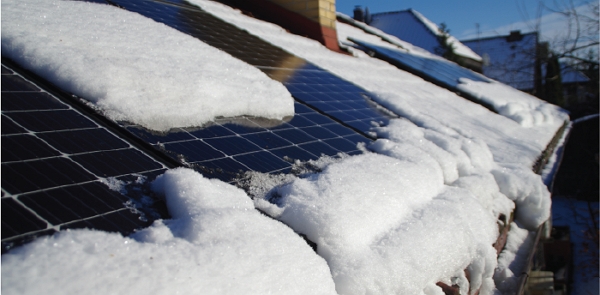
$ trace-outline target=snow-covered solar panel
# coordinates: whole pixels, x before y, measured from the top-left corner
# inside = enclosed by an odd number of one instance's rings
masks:
[[[101,181],[110,178],[125,180],[145,176],[152,179],[165,171],[166,167],[120,138],[82,113],[3,65],[2,70],[2,181],[2,251],[40,235],[49,234],[61,229],[86,227],[119,232],[126,234],[148,225],[150,220],[142,220],[140,214],[132,212],[125,204],[133,200],[129,197],[110,189]]]
[[[128,10],[139,13],[156,21],[161,22],[189,35],[195,37],[212,46],[222,50],[237,58],[257,67],[275,80],[282,82],[288,89],[294,98],[333,118],[339,122],[360,132],[364,135],[370,130],[372,121],[384,123],[389,120],[389,116],[381,112],[364,97],[366,91],[322,69],[232,25],[217,18],[197,7],[182,1],[155,1],[143,0],[127,1],[117,0],[111,2]]]
[[[369,131],[373,123],[385,124],[392,116],[371,101],[366,91],[342,79],[213,16],[194,6],[183,3],[138,0],[134,1],[111,1],[111,3],[159,21],[201,40],[257,67],[275,80],[282,82],[296,99],[294,116],[283,120],[268,120],[251,117],[217,120],[201,128],[184,129],[180,128],[164,133],[156,133],[127,122],[117,122],[114,126],[106,127],[90,119],[99,115],[76,109],[6,67],[2,66],[2,139],[6,141],[2,146],[2,202],[3,206],[2,233],[3,250],[39,235],[51,233],[61,229],[84,227],[127,233],[149,223],[148,219],[140,220],[140,215],[132,212],[124,204],[140,194],[128,191],[126,196],[111,190],[102,182],[111,178],[133,182],[140,176],[147,176],[150,181],[167,168],[149,155],[163,162],[167,158],[196,169],[207,177],[232,181],[248,170],[269,173],[290,172],[296,161],[315,160],[324,155],[333,156],[343,153],[351,155],[361,153],[359,144],[371,141]],[[142,140],[151,149],[143,152],[131,143]]]
[[[456,91],[460,78],[466,78],[474,81],[483,82],[488,82],[489,80],[483,76],[468,69],[462,67],[456,64],[442,59],[434,58],[429,58],[409,53],[401,49],[394,49],[380,46],[352,38],[349,40],[365,48],[375,54],[376,57],[387,61],[402,69],[421,77],[429,81],[454,91]]]

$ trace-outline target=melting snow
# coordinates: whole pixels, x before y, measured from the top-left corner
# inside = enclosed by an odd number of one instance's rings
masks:
[[[327,265],[323,259],[316,255],[309,245],[288,227],[261,214],[254,209],[251,199],[240,189],[217,180],[208,180],[192,170],[181,168],[169,171],[155,180],[152,188],[165,197],[172,220],[157,220],[152,226],[127,237],[114,233],[86,230],[63,231],[51,237],[40,238],[32,243],[12,250],[2,256],[2,292],[8,294],[261,294],[335,294],[334,285]]]
[[[165,131],[175,127],[199,126],[219,116],[228,117],[246,115],[280,119],[294,114],[292,97],[283,85],[269,78],[259,70],[235,58],[192,37],[142,16],[113,6],[72,1],[2,0],[2,54],[67,91],[94,102],[112,120],[126,120],[153,130]]]

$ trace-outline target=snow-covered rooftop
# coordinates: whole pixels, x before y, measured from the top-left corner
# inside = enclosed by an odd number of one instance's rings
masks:
[[[403,11],[389,12],[372,14],[372,21],[370,25],[399,38],[403,40],[424,48],[433,54],[439,45],[437,37],[441,35],[439,28],[436,24],[425,17],[425,16],[413,9],[409,9]],[[470,48],[466,46],[449,34],[447,42],[452,45],[456,54],[465,57],[478,61],[482,61],[482,57],[476,53]]]
[[[522,243],[523,231],[535,229],[549,218],[551,199],[541,177],[530,169],[568,117],[555,108],[544,121],[526,124],[490,110],[351,47],[352,56],[331,51],[315,41],[288,33],[280,27],[251,18],[230,7],[207,0],[190,0],[204,11],[291,54],[280,67],[256,66],[273,77],[292,77],[294,71],[304,71],[303,79],[313,79],[308,96],[325,96],[315,104],[296,102],[295,118],[276,126],[231,126],[213,118],[246,115],[273,118],[289,115],[289,92],[255,68],[185,34],[123,9],[88,2],[2,1],[3,11],[19,17],[3,17],[2,54],[46,79],[93,102],[108,118],[117,121],[120,132],[146,140],[155,153],[165,153],[191,169],[171,169],[151,182],[152,195],[164,199],[171,219],[157,219],[152,226],[127,236],[90,230],[65,231],[13,249],[2,257],[2,290],[9,293],[32,294],[130,293],[139,292],[167,294],[203,292],[210,293],[362,294],[366,293],[441,294],[439,282],[468,291],[493,294],[497,287],[514,278],[509,252],[498,262],[493,244],[497,240],[500,216],[510,216],[516,206],[516,222],[521,229],[509,243],[511,252]],[[386,120],[362,119],[372,126],[365,138],[362,130],[348,123],[362,120],[338,110],[348,92],[318,86],[320,78],[353,83],[351,90],[369,98]],[[351,138],[341,136],[325,141],[323,125],[364,139],[355,147],[361,154],[324,157],[306,162],[277,156],[282,149],[309,150],[319,154],[330,144]],[[250,173],[242,184],[247,192],[219,180],[209,180],[200,174],[212,169],[252,171],[255,163],[268,165],[269,159],[293,166],[267,170],[283,172],[279,174]],[[349,36],[398,48],[347,24],[337,23],[341,43]],[[142,133],[156,141],[138,135],[127,124],[132,123],[159,130],[202,124],[213,120],[205,129],[179,129],[165,134]],[[180,18],[193,17],[194,6],[168,5],[138,0],[139,8],[148,3]],[[142,101],[145,96],[119,97],[125,83],[127,93],[153,93],[164,87],[177,88],[175,94]],[[172,46],[152,55],[127,40],[138,37],[143,45]],[[134,115],[142,110],[167,117],[152,125]],[[177,104],[191,92],[196,99],[220,96],[203,104]],[[528,111],[537,110],[528,97],[516,96],[513,102]],[[58,31],[35,35],[48,17]],[[468,88],[494,101],[507,103],[507,99],[475,88]],[[130,69],[154,59],[169,61],[157,67]],[[3,181],[3,196],[19,201],[26,195],[7,190]],[[123,58],[109,64],[106,75],[96,76],[96,70],[123,53]],[[168,125],[184,114],[205,119]],[[161,45],[149,35],[161,32],[160,39],[177,41]],[[181,69],[179,80],[161,80],[162,74],[177,75]],[[216,167],[205,166],[214,158],[224,165]],[[73,88],[69,82],[79,76],[85,77]],[[257,49],[239,47],[240,56]],[[123,115],[110,115],[114,105]],[[301,143],[301,138],[314,136],[314,141]],[[299,234],[316,245],[315,252]],[[107,40],[94,44],[94,35]],[[427,53],[413,47],[414,52],[426,57]],[[228,114],[229,106],[243,106]],[[109,178],[105,182],[119,184],[120,180]],[[111,49],[115,41],[125,48]],[[267,143],[250,142],[255,136]],[[86,42],[98,47],[89,51]],[[204,117],[210,107],[218,109]],[[66,48],[59,44],[72,39]],[[10,122],[19,121],[11,113]],[[105,93],[116,93],[113,100]],[[123,191],[118,184],[110,188]],[[503,269],[502,277],[493,275]],[[301,68],[308,62],[313,68]]]

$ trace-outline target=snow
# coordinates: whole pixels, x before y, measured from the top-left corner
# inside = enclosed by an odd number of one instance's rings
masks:
[[[493,81],[491,82],[483,82],[473,81],[462,77],[457,88],[462,91],[466,92],[491,105],[502,115],[512,119],[525,127],[555,124],[557,121],[561,123],[568,119],[567,115],[563,110],[556,106],[547,103],[521,91],[501,83]]]
[[[546,125],[556,126],[568,119],[566,112],[558,107],[547,103],[537,98],[508,86],[490,79],[486,82],[480,81],[473,81],[467,78],[459,78],[457,89],[469,94],[474,97],[491,106],[501,115],[511,119],[518,123],[522,126],[528,128]],[[408,45],[404,42],[392,36],[379,31],[364,24],[354,22],[354,24],[360,26],[361,30],[342,23],[338,28],[338,38],[343,42],[350,37],[388,49],[398,51],[406,51],[406,53],[424,58],[438,61],[442,63],[449,63],[447,60],[414,46]],[[434,70],[429,73],[433,75],[439,75]],[[444,80],[447,78],[440,75],[440,80]],[[361,31],[366,30],[369,34]],[[389,41],[384,42],[382,38]]]
[[[453,36],[450,35],[447,40],[447,43],[452,45],[456,54],[473,59],[477,61],[482,61],[481,57],[468,47],[463,44],[457,39]],[[440,35],[439,27],[420,13],[412,9],[411,11],[422,23],[426,25],[432,33],[438,36]]]
[[[521,228],[518,224],[513,222],[510,229],[505,247],[498,257],[498,265],[494,275],[494,279],[497,287],[504,294],[510,294],[515,292],[518,286],[519,279],[526,266],[527,258],[535,240],[535,232],[531,232],[525,229]]]
[[[29,244],[12,250],[2,256],[2,294],[264,294],[336,294],[327,263],[315,254],[308,244],[288,227],[261,214],[254,209],[251,199],[240,189],[217,180],[208,180],[192,170],[179,168],[167,172],[153,182],[153,190],[164,195],[173,220],[157,220],[152,226],[127,237],[115,233],[87,230],[62,231],[53,236],[40,238]]]
[[[294,114],[292,97],[283,85],[269,78],[259,70],[235,58],[192,37],[139,15],[112,6],[70,1],[7,0],[2,2],[2,54],[67,91],[91,101],[110,119],[129,121],[157,131],[166,131],[171,128],[199,126],[218,117],[232,117],[246,115],[280,119]]]
[[[562,123],[560,116],[526,127],[510,118],[493,113],[448,91],[358,51],[349,56],[330,51],[317,42],[287,33],[279,27],[250,18],[226,6],[208,1],[194,0],[203,9],[370,91],[376,101],[403,117],[372,129],[379,139],[363,148],[364,154],[335,160],[326,159],[316,164],[323,172],[268,178],[256,174],[253,179],[252,200],[243,191],[217,180],[209,180],[190,170],[175,168],[153,182],[153,190],[164,196],[173,219],[159,221],[129,237],[85,230],[69,231],[41,239],[2,256],[3,291],[18,293],[132,293],[191,293],[195,289],[207,293],[282,293],[317,294],[322,293],[359,294],[372,293],[441,294],[437,282],[459,285],[463,294],[480,289],[481,295],[495,292],[494,271],[497,267],[496,252],[492,246],[498,235],[497,219],[500,214],[508,216],[517,205],[517,222],[533,230],[549,217],[550,197],[540,177],[531,171],[531,166]],[[361,30],[338,22],[339,37],[366,34]],[[317,256],[296,233],[302,234],[317,245]],[[254,207],[278,220],[274,221],[259,213]],[[466,279],[464,269],[470,270],[470,282]],[[120,184],[108,179],[108,183],[118,188]]]
[[[480,289],[481,294],[492,294],[495,289],[493,275],[496,268],[496,254],[492,245],[497,239],[497,216],[509,216],[517,204],[517,220],[530,230],[534,230],[549,218],[550,198],[540,176],[518,165],[509,166],[496,164],[487,145],[480,141],[467,139],[457,134],[450,135],[420,127],[405,119],[394,119],[386,126],[374,128],[379,139],[366,148],[374,152],[347,158],[324,167],[322,172],[292,179],[282,179],[263,199],[255,198],[255,206],[264,212],[282,221],[317,244],[318,253],[327,260],[336,284],[336,289],[340,294],[389,293],[412,294],[427,294],[439,291],[434,285],[437,281],[457,283],[463,292]],[[463,269],[469,269],[470,282],[464,279]]]
[[[433,160],[429,164],[419,161],[422,156],[395,159],[382,155],[370,153],[349,158],[339,163],[331,164],[321,173],[298,179],[276,189],[281,198],[276,202],[284,209],[279,219],[318,244],[318,253],[326,259],[331,269],[338,293],[343,294],[419,294],[439,281],[456,277],[470,265],[474,266],[472,275],[489,285],[495,264],[495,251],[491,245],[495,242],[497,235],[496,217],[483,207],[476,198],[466,190],[444,186],[441,170]]]

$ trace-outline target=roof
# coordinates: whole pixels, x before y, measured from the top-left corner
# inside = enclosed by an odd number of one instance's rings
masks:
[[[435,54],[439,45],[438,37],[440,34],[438,26],[420,13],[412,9],[400,11],[379,13],[372,14],[372,20],[369,25],[379,29],[391,35],[425,49]],[[447,41],[453,45],[456,54],[478,61],[482,58],[451,35]]]
[[[114,6],[75,2],[50,2],[2,1],[2,9],[12,12],[3,17],[2,120],[2,167],[15,173],[2,173],[3,230],[2,291],[27,290],[32,293],[112,293],[122,290],[166,294],[202,291],[262,294],[282,289],[302,293],[332,294],[342,289],[348,292],[418,293],[426,289],[437,290],[452,279],[460,281],[463,291],[492,292],[499,222],[507,229],[515,204],[521,208],[516,218],[531,230],[549,217],[550,194],[531,168],[567,117],[558,109],[543,114],[549,118],[527,126],[350,47],[355,56],[333,52],[314,41],[287,33],[284,29],[249,17],[229,7],[210,1],[192,1],[110,0]],[[97,43],[84,25],[72,21],[118,25],[116,35],[145,38],[143,28],[170,27],[165,39],[183,35],[195,42],[203,42],[247,64],[222,69],[237,75],[236,67],[252,67],[284,86],[293,98],[294,117],[266,118],[242,114],[231,118],[216,114],[208,124],[153,130],[132,119],[106,116],[107,106],[79,92],[86,87],[64,88],[79,75],[73,66],[62,76],[55,73],[67,64],[43,58],[53,46],[72,51],[76,40],[88,40],[86,44],[97,49],[88,55],[69,55],[102,80],[127,73],[123,81],[135,92],[145,90],[137,85],[159,90],[175,82],[153,78],[173,70],[174,61],[158,71],[133,71],[132,62],[154,63],[153,59],[136,58],[120,60],[108,71],[96,71],[95,62],[121,56],[119,52],[103,57],[106,38]],[[20,34],[19,30],[36,21],[66,25],[63,39],[41,40],[49,46],[37,47],[24,37],[46,38],[44,34]],[[236,80],[248,93],[264,87],[257,77],[244,81]],[[176,60],[189,47],[176,44],[162,57]],[[506,109],[516,109],[532,98],[517,97]],[[160,109],[175,101],[167,97],[151,106]],[[231,95],[222,104],[245,102],[241,96]],[[227,58],[214,55],[204,57],[214,60],[216,69]],[[88,230],[68,231],[63,229],[84,227],[121,233]],[[38,63],[25,56],[21,52],[32,52]],[[467,267],[471,270],[471,284],[464,275]],[[537,104],[532,109],[541,110],[553,107]],[[356,32],[338,23],[355,37]],[[198,87],[210,87],[199,79]],[[74,20],[64,22],[63,13]],[[43,30],[41,24],[30,29]]]
[[[521,90],[530,90],[534,88],[535,82],[536,53],[538,40],[538,36],[535,31],[530,33],[520,34],[519,38],[512,39],[506,36],[491,37],[473,40],[463,41],[463,43],[484,58],[483,73],[489,77]]]
[[[561,70],[561,75],[562,83],[565,84],[570,84],[585,83],[590,81],[590,79],[584,74],[580,71],[576,70],[571,67],[562,65]]]

